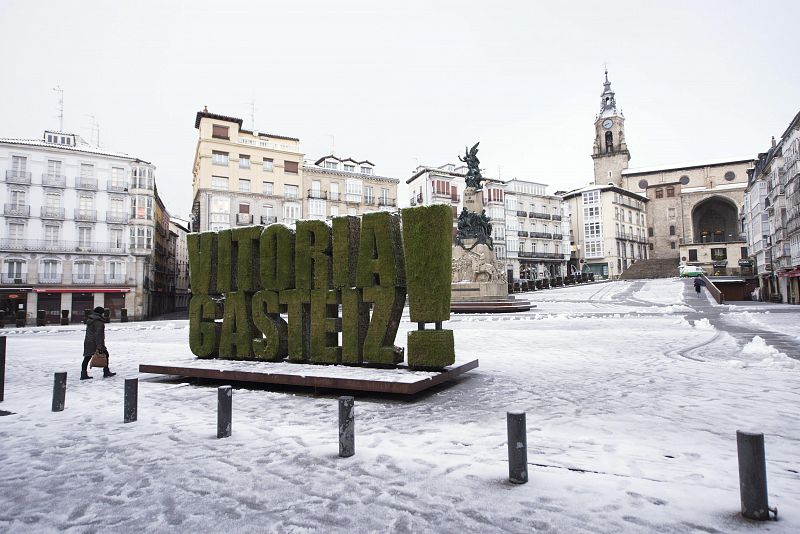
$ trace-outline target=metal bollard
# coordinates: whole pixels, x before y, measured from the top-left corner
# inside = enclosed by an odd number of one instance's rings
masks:
[[[232,386],[220,386],[218,389],[218,415],[217,438],[231,437],[232,411]]]
[[[517,411],[507,412],[508,453],[509,461],[509,478],[510,482],[518,484],[523,484],[528,481],[527,462],[526,416],[524,412]]]
[[[54,380],[52,404],[52,412],[64,411],[67,375],[67,372],[58,372],[54,374]]]
[[[124,423],[135,422],[138,416],[138,380],[136,377],[131,379],[126,379],[124,386]]]
[[[348,457],[353,456],[355,452],[354,433],[354,397],[350,396],[340,396],[339,399],[339,457]]]
[[[758,520],[768,520],[770,509],[768,503],[766,465],[763,433],[752,433],[736,430],[741,506],[741,514],[746,518]],[[773,510],[777,518],[777,508]]]
[[[4,401],[5,370],[6,356],[6,336],[0,336],[0,402]]]

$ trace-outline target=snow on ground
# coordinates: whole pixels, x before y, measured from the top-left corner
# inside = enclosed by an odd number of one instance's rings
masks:
[[[740,326],[744,329],[750,326],[775,332],[791,336],[800,339],[800,322],[798,319],[797,308],[795,305],[792,310],[778,312],[778,313],[750,311],[745,311],[721,314],[725,321]]]
[[[756,525],[740,518],[735,430],[745,429],[765,432],[771,505],[779,506],[781,521],[757,525],[759,532],[800,532],[800,423],[796,360],[751,343],[741,344],[697,313],[680,314],[669,306],[692,306],[693,293],[677,304],[674,297],[688,287],[682,280],[596,284],[529,294],[541,306],[526,315],[457,315],[444,326],[454,329],[459,359],[480,358],[480,367],[452,386],[413,400],[359,395],[356,401],[356,456],[338,459],[336,396],[302,392],[235,389],[233,437],[216,440],[216,389],[140,375],[139,422],[122,424],[123,377],[137,375],[138,363],[159,363],[189,356],[186,321],[109,324],[107,337],[117,378],[78,381],[83,329],[74,326],[9,330],[6,399],[0,406],[17,414],[0,418],[0,532],[455,532],[626,532],[707,533],[752,532]],[[529,483],[517,487],[508,483],[505,411],[518,409],[527,412]],[[49,412],[53,371],[69,371],[65,412]],[[413,326],[405,320],[397,337],[399,345]]]

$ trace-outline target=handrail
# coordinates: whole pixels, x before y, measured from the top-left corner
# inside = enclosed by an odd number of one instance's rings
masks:
[[[705,274],[701,274],[700,277],[703,281],[705,283],[705,287],[708,288],[709,292],[718,304],[724,304],[724,295],[720,289],[714,284],[708,278]]]

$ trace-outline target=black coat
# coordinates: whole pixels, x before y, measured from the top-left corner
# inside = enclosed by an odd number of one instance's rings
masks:
[[[87,321],[87,326],[84,344],[84,356],[90,356],[94,353],[96,349],[100,349],[105,352],[106,352],[104,331],[105,325],[102,315],[95,312],[91,312]]]

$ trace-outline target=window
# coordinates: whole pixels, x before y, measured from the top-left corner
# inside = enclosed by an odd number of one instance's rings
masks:
[[[229,127],[225,126],[218,125],[214,124],[212,128],[212,137],[222,139],[229,139]]]
[[[294,204],[290,204],[286,203],[288,204],[284,204],[284,218],[285,222],[290,223],[294,223],[300,216],[300,210],[298,205]]]
[[[124,211],[124,199],[120,198],[110,198],[110,212],[116,215],[121,215]]]
[[[653,243],[649,243],[648,246],[649,250],[654,250],[654,245]]]
[[[91,246],[92,238],[92,227],[83,226],[78,228],[78,243],[79,247],[84,248]]]
[[[251,190],[251,181],[248,179],[239,179],[239,191],[242,192],[250,192]]]
[[[9,279],[18,279],[22,278],[25,271],[25,263],[21,260],[5,260],[5,273]]]
[[[674,225],[670,225],[669,230],[669,235],[671,236],[675,236],[676,234],[676,228]]]
[[[20,156],[12,156],[12,170],[13,174],[17,175],[21,175],[22,173],[26,172],[27,162],[27,158]]]
[[[741,258],[743,259],[747,259],[748,257],[748,248],[746,247],[741,247],[740,250]]]
[[[212,151],[212,162],[214,165],[229,166],[229,154],[226,152],[216,151]]]
[[[338,201],[339,199],[339,183],[337,182],[331,182],[330,185],[330,199],[334,201]]]
[[[80,178],[92,178],[94,175],[94,165],[90,164],[80,164]]]
[[[386,188],[381,188],[381,192],[380,199],[382,205],[388,205],[388,198],[389,190]]]
[[[361,168],[360,169],[362,174],[366,174],[370,175],[373,174],[373,169],[370,167],[365,166],[361,166]]]
[[[153,216],[153,201],[152,197],[141,195],[138,195],[131,197],[131,218],[152,220]]]
[[[265,181],[266,182],[262,182],[262,193],[265,195],[273,195],[274,193],[274,186],[273,182],[269,182]]]
[[[122,280],[124,277],[124,263],[120,261],[109,261],[106,266],[106,274],[108,279],[113,280]]]
[[[264,158],[262,164],[262,169],[265,171],[269,172],[273,172],[274,168],[274,164],[273,159],[269,158]]]
[[[318,180],[313,180],[311,185],[310,196],[312,198],[322,198],[321,187],[321,182]]]
[[[47,174],[50,176],[57,176],[61,175],[62,165],[62,161],[52,160],[48,160],[48,170]]]
[[[355,172],[355,165],[349,164],[344,164],[344,171],[349,172]]]
[[[131,188],[135,188],[153,190],[153,177],[152,170],[146,167],[134,167],[132,170],[132,175]]]
[[[662,199],[664,194],[663,189],[660,188],[655,190],[655,198],[660,199],[661,197]]]
[[[20,210],[26,206],[26,190],[13,190],[10,192],[11,198],[11,205],[12,209],[16,210]]]
[[[298,186],[296,185],[290,185],[288,184],[284,186],[285,197],[287,198],[296,199],[298,198]]]
[[[219,176],[212,176],[212,189],[224,190],[228,190],[228,178]]]
[[[250,212],[250,207],[249,203],[239,203],[239,213],[242,214],[249,214]]]
[[[286,173],[297,174],[298,174],[298,163],[293,161],[285,161],[284,164],[284,169]]]
[[[672,186],[668,186],[666,189],[667,198],[668,197],[674,197],[675,195],[675,188]]]
[[[364,202],[367,204],[374,204],[373,187],[371,186],[365,186],[364,189]]]
[[[339,207],[337,206],[331,206],[330,209],[330,216],[333,217],[338,217],[339,215]]]
[[[250,156],[248,155],[244,155],[240,154],[239,157],[239,167],[245,169],[249,169],[250,167]]]
[[[130,244],[131,248],[146,249],[152,249],[152,228],[138,227],[131,226],[129,230],[130,234]]]
[[[727,259],[727,248],[711,248],[711,257],[712,261],[721,261]]]
[[[215,228],[220,229],[228,228],[230,224],[230,199],[222,196],[213,196],[211,200],[210,219],[211,229],[216,232]]]
[[[58,244],[60,235],[60,227],[57,225],[45,225],[44,230],[44,235],[46,244],[51,245]]]
[[[670,241],[670,248],[672,249],[676,249],[676,244],[673,240],[671,243]]]
[[[41,278],[45,280],[54,280],[58,278],[58,274],[59,262],[55,260],[42,260],[41,265]]]
[[[601,229],[600,222],[588,222],[590,223],[585,223],[584,227],[585,231],[585,239],[595,239],[601,237]]]
[[[599,217],[600,213],[600,206],[593,206],[589,207],[584,207],[584,219],[590,219]]]
[[[10,241],[21,241],[24,237],[25,225],[20,223],[8,223],[8,233]]]
[[[654,228],[652,227],[648,227],[648,235],[649,237],[653,237],[654,235]]]
[[[345,184],[346,194],[346,200],[353,202],[361,202],[362,188],[363,185],[361,180],[352,179],[348,179]]]
[[[109,233],[110,233],[110,245],[112,248],[119,249],[123,247],[123,230],[120,228],[112,228]]]
[[[309,199],[309,215],[313,218],[324,218],[326,214],[325,211],[325,201],[320,199]]]
[[[324,168],[329,169],[335,170],[338,169],[338,163],[334,161],[325,161],[324,164]]]

